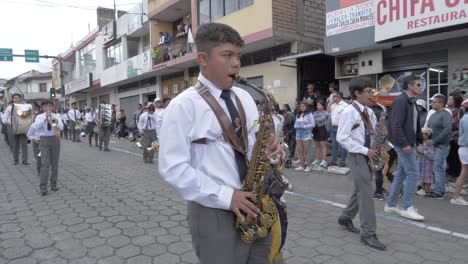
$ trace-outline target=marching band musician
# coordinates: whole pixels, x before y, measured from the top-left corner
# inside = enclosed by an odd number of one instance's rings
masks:
[[[79,135],[81,130],[75,129],[76,125],[76,123],[80,121],[82,118],[81,114],[77,108],[76,103],[72,103],[72,110],[71,108],[68,112],[69,124],[69,130],[71,134],[70,137],[72,140],[72,142],[81,142]]]
[[[85,115],[85,119],[87,123],[87,127],[86,128],[88,135],[89,146],[91,147],[92,145],[92,139],[94,135],[95,146],[98,147],[98,137],[96,133],[94,133],[94,127],[96,126],[95,117],[96,113],[94,109],[91,107],[92,108],[87,108],[87,111]]]
[[[159,170],[161,177],[171,185],[188,203],[188,221],[195,253],[202,264],[244,264],[248,263],[267,264],[272,240],[271,233],[264,238],[255,240],[252,244],[243,243],[240,233],[234,229],[236,215],[241,221],[245,219],[243,211],[256,219],[261,210],[251,202],[256,200],[255,193],[242,191],[242,178],[247,174],[246,159],[250,159],[255,141],[255,121],[259,118],[254,100],[247,91],[233,86],[235,76],[240,72],[240,51],[245,42],[236,30],[229,26],[217,23],[205,23],[199,27],[196,38],[197,56],[201,72],[198,79],[207,89],[205,93],[209,93],[222,109],[222,115],[231,120],[232,129],[239,113],[235,104],[237,95],[245,112],[246,119],[244,131],[247,131],[248,142],[245,146],[247,154],[235,151],[230,143],[224,140],[221,126],[214,112],[193,86],[172,100],[171,104],[166,108],[161,129],[160,142]],[[267,151],[273,155],[282,152],[278,138],[271,135]]]
[[[153,163],[154,151],[148,151],[147,148],[151,147],[151,143],[157,139],[156,131],[157,117],[157,113],[155,113],[155,108],[153,104],[148,107],[148,111],[141,114],[137,125],[140,133],[144,133],[143,153],[143,157],[144,163]]]
[[[52,174],[50,178],[50,186],[52,191],[58,191],[57,183],[58,173],[58,166],[60,150],[60,141],[59,132],[63,130],[63,123],[60,115],[58,114],[52,113],[53,105],[51,101],[43,101],[42,105],[44,113],[37,115],[32,126],[34,132],[31,138],[40,138],[39,148],[41,155],[42,164],[40,174],[40,186],[41,195],[45,196],[48,192],[47,188],[49,180],[49,167],[51,170]],[[55,118],[57,120],[55,128],[50,122]]]
[[[109,146],[111,131],[111,130],[113,126],[112,119],[113,121],[113,114],[111,114],[111,119],[108,126],[102,122],[101,114],[98,112],[101,111],[101,105],[105,105],[106,104],[103,100],[99,103],[101,104],[96,110],[95,118],[96,123],[99,127],[99,150],[103,151],[103,142],[104,144],[104,151],[110,151]],[[112,110],[113,112],[114,106],[113,105],[111,112]]]
[[[339,124],[337,132],[337,140],[349,153],[348,158],[354,185],[354,189],[347,206],[338,219],[338,223],[352,233],[360,233],[362,243],[378,250],[386,250],[386,246],[377,239],[376,232],[376,218],[373,198],[372,183],[372,177],[368,161],[370,159],[378,159],[378,150],[371,148],[371,138],[374,133],[377,120],[374,113],[367,105],[373,85],[369,79],[361,77],[356,77],[351,80],[349,87],[349,91],[354,101],[344,109],[339,119]],[[353,225],[352,219],[357,215],[359,210],[360,215],[361,231]]]
[[[40,151],[40,138],[36,133],[35,126],[31,126],[27,134],[27,138],[32,142],[33,148],[33,153],[36,160],[36,166],[38,175],[40,176],[40,172],[42,165],[41,160],[41,156],[39,155]],[[43,113],[44,113],[43,108],[43,106],[41,106],[39,111],[34,115],[33,120],[33,124],[35,121],[37,116]]]
[[[15,134],[11,133],[12,137],[13,155],[14,161],[14,165],[17,165],[19,162],[19,151],[21,145],[22,160],[24,165],[29,165],[28,160],[28,155],[27,138],[25,134]],[[19,94],[13,94],[12,98],[14,103],[7,107],[5,114],[4,119],[9,126],[11,127],[12,125],[11,120],[12,122],[12,111],[15,107],[14,104],[18,104],[22,103],[22,96]]]
[[[67,109],[61,109],[61,114],[62,120],[64,127],[63,125],[63,130],[61,132],[61,137],[64,137],[65,139],[69,139],[69,122],[68,113]],[[70,136],[71,138],[71,135]]]

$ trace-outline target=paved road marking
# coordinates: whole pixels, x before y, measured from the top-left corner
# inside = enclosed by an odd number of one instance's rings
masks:
[[[128,154],[137,156],[142,157],[144,157],[140,154],[138,154],[134,152],[126,151],[128,150],[124,150],[117,148],[111,147],[109,148],[120,152],[122,152]]]
[[[395,216],[390,215],[382,213],[377,213],[376,216],[384,219],[390,221],[402,223],[411,225],[431,231],[445,234],[468,240],[468,234],[466,234],[455,232],[445,229],[427,225],[422,223]],[[345,204],[339,203],[324,199],[319,196],[315,195],[308,195],[292,192],[286,191],[287,194],[318,202],[320,203],[329,205],[340,208],[345,208],[346,206]]]

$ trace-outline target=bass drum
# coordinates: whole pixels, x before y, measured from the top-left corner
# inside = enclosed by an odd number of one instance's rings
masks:
[[[14,134],[17,135],[23,134],[27,134],[28,131],[32,124],[33,119],[33,115],[32,106],[29,104],[14,104],[12,107],[12,129]]]

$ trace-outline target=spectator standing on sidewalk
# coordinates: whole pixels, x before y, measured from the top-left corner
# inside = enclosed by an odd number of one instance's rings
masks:
[[[308,173],[311,169],[310,167],[311,157],[309,151],[309,145],[312,138],[312,129],[315,125],[313,114],[309,112],[309,107],[305,102],[301,102],[299,107],[300,111],[299,111],[295,121],[294,127],[296,132],[296,140],[298,148],[299,160],[299,166],[294,169],[297,170],[303,170]]]
[[[427,142],[428,146],[434,146],[434,158],[433,169],[435,181],[433,191],[426,195],[425,198],[436,199],[442,199],[445,193],[446,175],[446,159],[450,149],[450,139],[453,119],[451,114],[444,110],[444,107],[446,103],[446,97],[442,95],[437,95],[432,102],[432,107],[435,112],[429,119],[427,125],[432,131],[432,139]]]
[[[458,152],[460,160],[462,166],[460,174],[456,182],[455,189],[450,203],[458,205],[462,205],[466,206],[468,205],[468,201],[464,200],[462,196],[461,197],[461,192],[463,185],[468,177],[468,99],[462,103],[461,107],[464,114],[462,115],[459,127],[459,136],[458,141],[459,147]]]
[[[324,100],[319,100],[317,104],[317,110],[313,113],[315,121],[315,126],[312,131],[313,133],[313,138],[315,142],[315,159],[312,165],[316,166],[318,165],[323,168],[327,168],[328,164],[326,160],[327,154],[327,133],[326,124],[328,116],[325,108],[326,106]]]
[[[415,193],[423,196],[431,191],[431,185],[433,181],[433,173],[434,151],[434,147],[429,145],[428,143],[432,136],[432,130],[429,128],[422,128],[422,134],[424,139],[423,144],[420,144],[417,148],[417,159],[420,176],[420,180],[422,188]]]
[[[346,107],[339,120],[340,126],[338,127],[337,138],[338,142],[349,151],[348,157],[354,186],[353,192],[346,207],[339,218],[338,223],[349,231],[355,233],[360,233],[362,243],[378,250],[386,250],[386,246],[377,239],[376,232],[376,219],[374,203],[372,196],[372,177],[368,163],[369,159],[379,159],[377,150],[370,148],[371,144],[371,136],[375,130],[375,126],[377,121],[374,112],[366,106],[368,102],[373,85],[370,79],[362,77],[354,77],[349,84],[349,91],[354,100],[352,104]],[[354,226],[352,221],[359,211],[360,215],[361,231]]]
[[[389,115],[389,141],[393,144],[398,156],[398,164],[387,203],[384,208],[384,212],[396,214],[409,219],[422,221],[425,218],[416,211],[413,205],[416,188],[419,177],[419,173],[417,169],[416,154],[416,150],[417,142],[422,140],[417,110],[414,99],[422,93],[422,82],[420,77],[412,75],[405,79],[402,93],[393,101]],[[403,199],[403,207],[401,212],[396,206],[404,182]]]
[[[338,128],[339,123],[339,119],[343,111],[348,105],[343,99],[343,93],[337,90],[334,94],[332,99],[329,104],[327,108],[327,112],[330,113],[331,123],[331,128],[330,135],[332,143],[332,160],[329,166],[337,166],[338,152],[340,150],[340,160],[339,166],[344,168],[347,153],[345,148],[341,147],[336,139]]]
[[[451,112],[453,118],[451,135],[450,148],[449,153],[446,160],[447,162],[447,174],[455,178],[460,174],[461,170],[461,165],[460,160],[458,154],[458,140],[459,126],[461,115],[462,115],[461,110],[461,105],[463,101],[463,97],[459,93],[455,93],[450,95],[447,101],[447,106]]]

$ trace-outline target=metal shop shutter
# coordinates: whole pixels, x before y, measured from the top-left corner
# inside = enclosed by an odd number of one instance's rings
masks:
[[[392,49],[390,50],[383,50],[383,66],[384,72],[387,72],[401,70],[412,68],[423,68],[428,67],[428,64],[443,63],[448,63],[448,50],[445,49],[443,50],[428,51],[417,53],[416,52],[409,54],[399,54],[399,49]]]
[[[123,98],[120,98],[120,108],[116,110],[119,111],[122,109],[124,109],[127,117],[126,121],[126,125],[128,126],[132,124],[133,120],[133,114],[137,109],[138,104],[140,103],[139,96],[140,95],[136,95],[136,96],[127,97]]]

